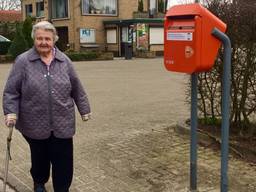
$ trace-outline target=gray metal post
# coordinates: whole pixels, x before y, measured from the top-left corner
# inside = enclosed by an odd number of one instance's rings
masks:
[[[222,142],[221,147],[221,192],[227,192],[228,190],[228,174],[227,176],[228,168],[228,152],[229,142],[228,144],[229,138],[229,130],[230,100],[230,85],[231,63],[231,43],[229,37],[224,33],[220,31],[216,28],[214,28],[212,32],[212,34],[222,42],[224,46],[224,63],[223,68],[222,89],[222,101],[221,112],[222,110],[221,138]]]
[[[191,76],[191,135],[190,154],[190,190],[192,191],[196,191],[197,189],[197,123],[198,125],[197,120],[197,91],[198,75],[195,73],[194,72]]]
[[[190,191],[197,191],[197,126],[198,122],[197,111],[197,90],[198,78],[198,74],[194,73],[191,76],[191,133],[190,138],[191,136],[190,151]],[[199,3],[199,0],[195,0],[195,3]]]

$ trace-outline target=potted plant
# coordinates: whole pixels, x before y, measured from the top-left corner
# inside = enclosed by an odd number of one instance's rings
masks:
[[[95,8],[93,4],[90,4],[89,9],[90,13],[93,14],[95,13]]]
[[[101,13],[104,14],[106,13],[106,8],[103,6],[101,10]]]
[[[105,8],[105,12],[106,14],[110,14],[110,7],[107,5]]]
[[[101,12],[101,10],[100,9],[96,9],[96,14],[100,14]]]

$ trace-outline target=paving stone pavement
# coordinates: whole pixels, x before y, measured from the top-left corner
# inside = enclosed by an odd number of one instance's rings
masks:
[[[15,190],[11,187],[8,185],[6,185],[6,192],[15,192]],[[0,191],[3,190],[3,180],[0,180]]]
[[[184,192],[189,190],[189,149],[190,143],[188,135],[177,134],[173,129],[178,122],[182,122],[189,117],[189,106],[185,103],[186,91],[186,86],[189,76],[181,74],[167,72],[164,68],[162,58],[154,59],[135,59],[129,60],[117,59],[110,61],[76,62],[75,67],[88,92],[93,112],[93,119],[86,123],[82,122],[77,114],[77,132],[74,138],[74,158],[75,162],[74,177],[70,192]],[[10,163],[9,175],[8,180],[12,188],[20,192],[31,192],[32,182],[29,173],[30,163],[29,148],[19,133],[14,131],[11,151],[13,159]],[[198,192],[215,192],[220,191],[220,153],[204,147],[198,147]],[[229,168],[229,192],[256,192],[256,166],[236,159],[230,155]],[[1,171],[4,164],[7,130],[4,125],[2,112],[0,122],[1,127],[0,142],[0,152]],[[10,66],[9,64],[0,64],[0,91],[2,91]],[[48,191],[53,192],[50,180],[47,184]],[[3,178],[3,170],[0,175]]]

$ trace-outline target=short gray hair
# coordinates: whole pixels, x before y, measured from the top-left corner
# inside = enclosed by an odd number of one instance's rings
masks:
[[[34,25],[31,33],[31,36],[34,41],[35,37],[35,31],[39,29],[41,29],[52,32],[53,33],[53,37],[54,43],[58,41],[59,37],[58,37],[56,29],[50,22],[46,21],[41,21]]]

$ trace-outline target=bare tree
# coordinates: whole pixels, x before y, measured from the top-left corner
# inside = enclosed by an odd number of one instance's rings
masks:
[[[0,0],[0,10],[20,10],[21,8],[21,0]]]
[[[223,20],[228,26],[227,34],[230,38],[232,43],[232,56],[231,79],[232,84],[231,89],[231,100],[230,117],[232,130],[239,131],[241,135],[248,137],[256,135],[256,96],[255,98],[256,92],[256,36],[255,38],[256,20],[255,11],[256,7],[255,0],[204,0],[209,2],[208,7],[209,10]],[[223,53],[221,50],[212,71],[205,73],[200,73],[198,78],[199,82],[198,94],[199,117],[206,121],[211,120],[217,120],[221,118],[221,104],[221,81],[223,73],[222,71],[223,59]]]

